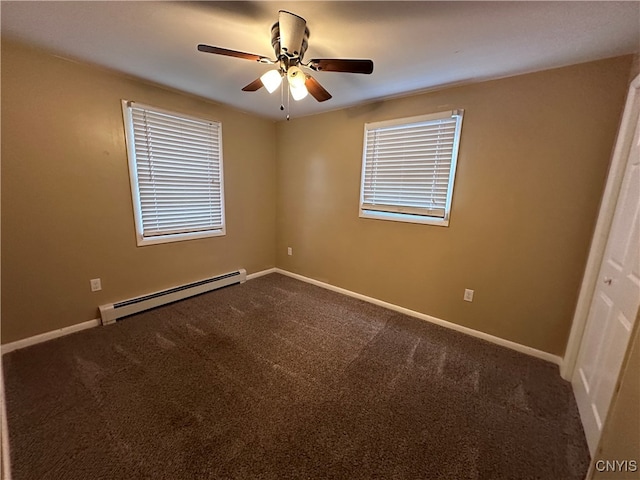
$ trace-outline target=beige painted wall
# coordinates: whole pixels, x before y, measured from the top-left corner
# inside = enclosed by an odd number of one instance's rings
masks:
[[[2,39],[2,344],[96,318],[99,305],[243,267],[252,273],[275,265],[275,123],[194,97],[161,88],[90,66],[63,60]],[[226,201],[227,236],[142,247],[136,245],[121,106],[122,98],[222,122]],[[89,278],[102,278],[103,291],[95,293],[90,292]]]
[[[238,111],[86,65],[71,62],[3,40],[2,45],[2,267],[3,343],[96,318],[98,305],[241,267],[251,272],[277,266],[555,354],[563,352],[624,97],[631,58],[625,57],[396,99],[276,124]],[[120,99],[125,98],[223,122],[227,223],[228,236],[136,248]],[[452,108],[466,109],[451,223],[448,228],[361,219],[357,216],[363,123]],[[102,277],[103,292],[91,293],[88,279]],[[477,290],[472,304],[461,300],[464,287]],[[286,246],[294,247],[294,256],[286,256]]]
[[[631,57],[623,57],[389,100],[277,124],[277,266],[284,269],[557,355],[563,355],[627,88]],[[466,110],[449,228],[358,218],[358,207],[363,131],[364,123],[460,108]],[[462,301],[464,287],[476,290],[473,304]],[[287,246],[293,247],[293,256],[287,256]]]

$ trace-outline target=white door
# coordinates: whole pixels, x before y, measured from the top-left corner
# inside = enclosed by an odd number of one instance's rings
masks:
[[[624,176],[600,270],[573,376],[572,383],[590,451],[594,455],[614,391],[640,302],[640,121],[635,117],[635,131]],[[640,103],[640,95],[634,100]]]

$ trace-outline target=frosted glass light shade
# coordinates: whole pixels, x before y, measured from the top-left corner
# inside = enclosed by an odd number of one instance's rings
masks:
[[[265,87],[269,93],[273,93],[280,85],[282,81],[282,77],[278,70],[270,70],[261,76],[260,79]]]
[[[288,69],[287,73],[289,84],[293,87],[299,87],[304,86],[306,81],[306,77],[303,71],[299,67],[293,66]]]
[[[308,91],[305,85],[303,84],[299,86],[295,86],[294,84],[290,84],[290,88],[291,94],[294,100],[297,101],[304,99],[308,94]]]

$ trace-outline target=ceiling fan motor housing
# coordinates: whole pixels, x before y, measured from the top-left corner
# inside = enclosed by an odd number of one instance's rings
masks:
[[[287,11],[281,10],[279,13],[279,21],[272,26],[271,33],[271,42],[277,58],[280,59],[283,55],[290,59],[302,59],[308,47],[309,30],[306,26],[306,21],[301,17]]]

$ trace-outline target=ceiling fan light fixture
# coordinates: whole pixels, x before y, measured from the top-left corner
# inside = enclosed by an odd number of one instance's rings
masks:
[[[284,110],[285,98],[285,84],[282,79],[286,76],[288,87],[286,94],[287,112],[291,96],[296,101],[302,100],[310,94],[317,102],[324,102],[332,98],[331,94],[315,79],[301,70],[300,66],[308,68],[315,71],[369,74],[373,73],[373,60],[362,59],[317,58],[303,64],[303,57],[308,48],[309,32],[305,19],[293,13],[281,9],[278,13],[278,20],[271,28],[271,42],[275,55],[274,59],[251,53],[239,51],[203,44],[198,44],[197,49],[201,52],[247,60],[264,64],[276,65],[275,70],[271,70],[243,87],[241,91],[254,92],[264,87],[270,94],[281,88],[280,110]]]
[[[269,93],[273,93],[280,85],[282,81],[282,77],[279,70],[269,70],[259,78]]]
[[[293,66],[288,69],[287,74],[288,81],[291,86],[297,88],[305,85],[306,78],[304,73],[298,66]]]
[[[304,99],[308,94],[309,93],[306,87],[303,82],[303,84],[299,85],[290,84],[290,90],[292,98],[296,101],[298,101]]]

